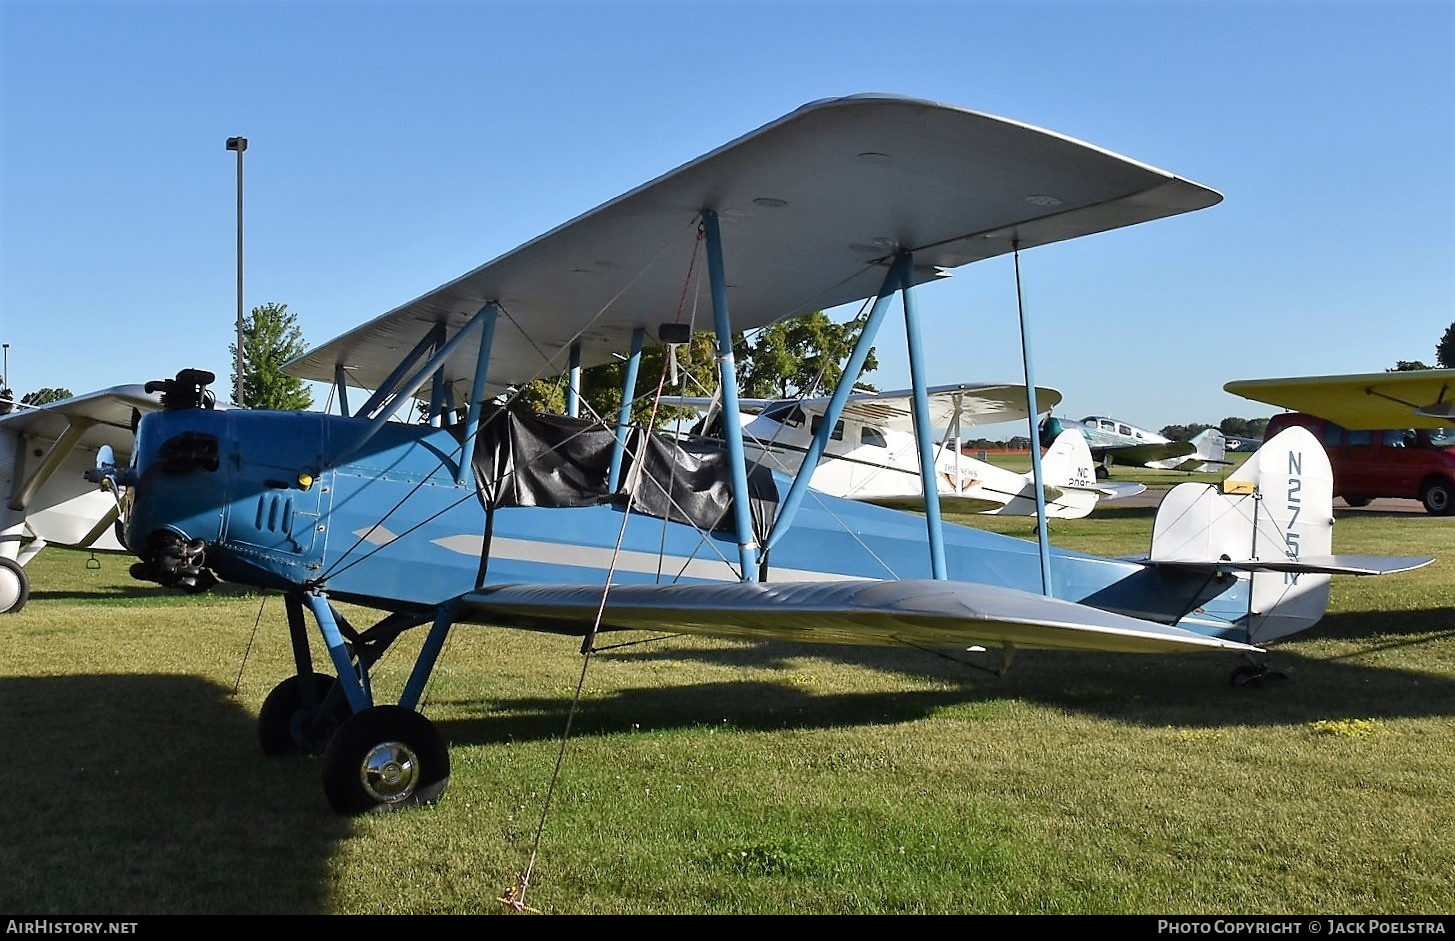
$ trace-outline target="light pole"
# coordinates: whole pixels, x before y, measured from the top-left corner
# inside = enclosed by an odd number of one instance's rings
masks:
[[[8,353],[9,343],[3,343],[3,352],[4,356],[3,371],[0,375],[0,415],[9,414],[13,409],[13,391],[9,388],[8,377]]]
[[[237,295],[235,373],[233,404],[242,405],[243,381],[243,170],[243,153],[247,148],[247,139],[243,137],[229,137],[226,142],[226,150],[237,152],[237,212]]]

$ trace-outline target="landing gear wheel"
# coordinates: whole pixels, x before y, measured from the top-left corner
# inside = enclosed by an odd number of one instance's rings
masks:
[[[397,705],[376,706],[347,718],[331,739],[323,757],[322,775],[325,794],[334,811],[352,816],[367,812],[388,812],[410,806],[435,803],[447,789],[450,767],[448,747],[433,723],[414,710]]]
[[[1368,506],[1372,502],[1372,498],[1366,497],[1344,497],[1343,500],[1349,507],[1360,508]]]
[[[1428,483],[1422,488],[1421,499],[1427,513],[1434,516],[1448,516],[1455,512],[1455,489],[1449,481],[1437,480]]]
[[[1096,465],[1094,472],[1096,480],[1104,480],[1109,478],[1109,469],[1103,465]]]
[[[322,754],[334,731],[350,715],[347,700],[338,694],[334,703],[326,698],[336,683],[335,677],[316,672],[304,677],[294,675],[280,682],[264,700],[259,713],[257,728],[260,745],[265,755]],[[312,696],[304,697],[305,682],[311,685]],[[305,698],[314,705],[311,709],[305,705]]]
[[[27,602],[29,593],[29,583],[28,576],[23,567],[16,561],[6,558],[0,558],[0,614],[19,612]]]

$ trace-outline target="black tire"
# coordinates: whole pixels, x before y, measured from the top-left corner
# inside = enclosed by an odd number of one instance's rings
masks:
[[[1098,464],[1095,468],[1094,473],[1097,480],[1104,480],[1109,478],[1110,474],[1109,470],[1106,466]]]
[[[0,614],[16,613],[25,606],[29,595],[29,580],[24,568],[16,561],[6,558],[0,557]]]
[[[1351,507],[1360,508],[1368,506],[1372,502],[1372,498],[1368,497],[1349,497],[1347,496],[1342,498],[1346,504]]]
[[[1427,513],[1434,516],[1448,516],[1455,512],[1455,488],[1449,480],[1443,479],[1436,479],[1426,482],[1421,491],[1421,500]]]
[[[328,694],[337,682],[331,675],[314,672],[307,679],[312,685],[313,711],[304,705],[304,678],[294,674],[281,682],[266,696],[259,712],[257,730],[262,751],[268,755],[322,754],[338,725],[349,716],[349,706],[340,689],[335,695],[335,701],[327,701]]]
[[[323,756],[322,778],[325,794],[331,807],[340,814],[354,815],[370,812],[387,812],[436,802],[448,787],[450,763],[447,745],[435,726],[419,712],[397,705],[377,706],[351,716],[338,728]]]

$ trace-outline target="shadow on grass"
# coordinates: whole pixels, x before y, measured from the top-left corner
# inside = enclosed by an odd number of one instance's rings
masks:
[[[349,835],[349,822],[332,814],[322,796],[316,761],[262,759],[252,717],[216,685],[188,676],[111,675],[0,679],[0,741],[5,742],[5,800],[0,811],[0,910],[11,916],[97,918],[166,914],[311,914],[325,911],[325,869],[337,843]]]
[[[261,598],[265,594],[255,587],[232,583],[219,583],[203,593],[192,593],[179,589],[139,581],[134,583],[96,585],[92,588],[61,590],[32,589],[29,594],[30,601],[84,602],[109,603],[124,601],[151,602],[162,604],[172,604],[193,599],[201,603],[214,602],[220,599]]]
[[[800,658],[810,657],[945,681],[943,688],[824,695],[807,686],[760,680],[618,690],[583,703],[573,721],[573,735],[611,734],[640,728],[686,728],[726,723],[737,729],[770,730],[906,723],[969,705],[1021,700],[1142,727],[1212,728],[1291,725],[1343,718],[1414,718],[1455,716],[1455,680],[1416,671],[1295,653],[1269,653],[1267,661],[1286,676],[1254,688],[1232,686],[1229,674],[1245,660],[1227,652],[1171,655],[1023,651],[1003,677],[925,651],[749,642],[736,647],[715,649],[642,648],[612,655],[646,663],[652,660],[693,660],[742,669],[806,670]],[[560,736],[569,707],[568,699],[517,698],[481,703],[492,715],[441,723],[441,728],[456,743],[482,744],[501,741],[550,739]],[[984,655],[986,668],[1000,666],[999,655]],[[478,703],[454,700],[467,711]]]
[[[1450,636],[1455,628],[1455,608],[1443,607],[1419,610],[1345,612],[1327,615],[1312,629],[1311,636],[1350,642],[1364,642],[1385,645],[1394,637],[1410,637],[1410,645],[1427,644],[1430,638],[1424,635]]]
[[[94,589],[82,590],[31,590],[30,601],[67,601],[90,602],[107,604],[119,601],[143,601],[163,603],[174,603],[178,600],[190,597],[186,593],[138,583],[135,587],[100,586]]]

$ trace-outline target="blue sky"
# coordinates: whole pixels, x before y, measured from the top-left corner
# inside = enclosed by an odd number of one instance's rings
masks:
[[[311,343],[321,343],[810,100],[876,90],[939,100],[1078,137],[1220,190],[1226,200],[1210,210],[1026,252],[1020,259],[1038,383],[1063,392],[1062,415],[1111,414],[1152,428],[1274,411],[1221,391],[1228,379],[1384,370],[1403,358],[1434,363],[1436,344],[1455,317],[1455,2],[1024,0],[1017,2],[551,2],[314,2],[0,0],[0,341],[9,344],[9,383],[21,394],[47,385],[82,391],[170,376],[183,366],[212,369],[226,389],[236,310],[236,161],[224,139],[245,135],[245,305],[286,302]],[[932,339],[931,382],[1021,380],[1013,268],[1000,258],[966,268],[917,295]],[[888,328],[879,340],[881,388],[907,385],[901,338]]]

